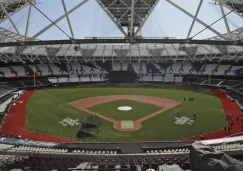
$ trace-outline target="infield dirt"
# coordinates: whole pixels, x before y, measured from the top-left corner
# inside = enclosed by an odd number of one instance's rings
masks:
[[[139,130],[142,126],[142,124],[141,123],[153,117],[180,104],[180,102],[173,100],[164,98],[148,96],[138,95],[112,95],[110,96],[101,96],[93,97],[82,99],[72,102],[69,103],[69,105],[86,112],[97,116],[103,119],[113,123],[113,127],[118,130],[121,131],[128,132],[135,131]],[[100,114],[96,112],[87,109],[96,105],[111,102],[117,100],[131,100],[140,102],[145,103],[152,104],[156,106],[161,107],[161,109],[157,111],[152,113],[148,113],[148,115],[139,119],[135,121],[133,121],[134,125],[134,129],[122,129],[121,125],[121,121],[118,121]]]

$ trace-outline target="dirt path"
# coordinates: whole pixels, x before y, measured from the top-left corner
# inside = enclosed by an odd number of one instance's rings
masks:
[[[118,130],[121,131],[136,131],[140,129],[142,124],[141,123],[153,117],[180,104],[180,102],[164,98],[150,96],[136,95],[112,95],[110,96],[99,96],[82,99],[72,102],[69,103],[69,105],[86,112],[97,116],[103,119],[113,123],[113,127]],[[156,106],[161,107],[161,109],[144,117],[134,121],[134,129],[122,129],[121,126],[121,121],[118,121],[108,117],[102,115],[96,112],[94,112],[88,109],[89,108],[94,106],[100,104],[111,102],[118,100],[131,100],[145,103],[152,104]]]

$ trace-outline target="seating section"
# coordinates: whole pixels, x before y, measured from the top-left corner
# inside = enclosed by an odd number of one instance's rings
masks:
[[[91,77],[91,82],[98,82],[102,81],[99,76],[100,75],[96,75]]]
[[[189,74],[197,74],[199,70],[199,74],[206,75],[210,74],[219,76],[224,75],[233,76],[239,74],[239,69],[243,69],[243,66],[237,66],[224,64],[200,63],[195,63],[188,61],[178,61],[171,63],[166,63],[144,62],[138,62],[132,61],[134,62],[122,61],[124,62],[115,61],[107,65],[111,66],[109,70],[103,68],[105,65],[101,64],[100,66],[95,63],[86,63],[82,64],[78,63],[68,63],[65,65],[55,64],[49,63],[51,64],[40,64],[32,65],[18,66],[0,67],[0,75],[7,77],[18,76],[24,76],[28,75],[29,71],[35,69],[36,74],[44,76],[49,75],[61,75],[89,74],[94,73],[98,74],[102,72],[108,74],[111,67],[113,71],[125,71],[133,69],[135,73],[163,73],[163,74],[167,73],[180,74],[184,75]]]
[[[110,154],[118,154],[122,153],[118,151],[120,150],[101,150],[103,149],[97,150],[91,149],[87,150],[83,149],[85,150],[76,150],[72,151],[73,154],[77,154],[79,155],[84,154],[91,155],[95,155]]]
[[[148,73],[147,63],[145,62],[141,62],[141,69],[142,73]]]
[[[8,96],[7,95],[8,99],[7,98],[5,102],[4,100],[4,102],[0,104],[0,113],[3,113],[7,107],[11,102],[13,98],[15,99],[20,95],[18,94],[22,94],[23,91],[21,90],[16,93],[13,93]]]
[[[51,157],[39,157],[19,156],[11,156],[1,155],[3,159],[4,158],[5,158],[3,168],[8,170],[15,169],[23,169],[28,168],[28,170],[44,170],[55,169],[68,170],[68,168],[75,168],[81,163],[81,159],[71,158]]]
[[[238,93],[234,92],[236,91],[226,90],[227,96],[228,96],[236,101],[240,108],[243,110],[243,96]]]
[[[81,65],[78,63],[67,63],[67,67],[69,75],[70,74],[75,74],[73,75],[80,74],[81,74]],[[71,72],[72,71],[74,72]]]
[[[49,85],[53,83],[67,83],[90,82],[103,82],[109,80],[109,74],[110,70],[118,71],[122,71],[133,70],[137,75],[137,81],[142,82],[175,82],[182,83],[184,77],[186,79],[189,74],[193,76],[199,74],[205,76],[212,75],[212,77],[227,75],[235,76],[240,74],[240,71],[234,72],[237,70],[243,67],[243,66],[239,66],[229,65],[217,63],[203,63],[187,61],[177,61],[172,63],[168,62],[157,63],[153,61],[145,62],[144,61],[140,62],[133,61],[131,62],[127,61],[119,62],[121,61],[116,61],[112,63],[100,63],[96,64],[95,62],[91,63],[83,63],[51,64],[42,64],[30,65],[18,66],[0,67],[0,75],[5,76],[13,77],[20,76],[25,76],[33,70],[35,70],[37,76],[51,76],[55,75],[60,78],[49,78],[46,81],[42,82],[39,80],[36,81],[36,86],[40,86]],[[21,88],[33,86],[33,81],[22,81],[18,82],[14,82],[15,87]],[[230,84],[223,82],[215,82],[211,78],[210,84],[216,86],[226,86],[228,87],[236,85],[234,83]],[[201,82],[195,82],[195,84],[209,85],[208,78],[206,78]]]
[[[125,158],[121,159],[117,158],[107,158],[84,160],[73,156],[69,157],[64,157],[52,156],[48,157],[34,156],[23,156],[5,155],[1,155],[0,157],[2,164],[3,168],[8,170],[15,169],[20,169],[27,168],[33,170],[38,169],[36,170],[62,169],[60,170],[79,169],[102,170],[129,170],[129,169],[134,171],[145,170],[151,168],[155,170],[171,171],[172,170],[181,171],[190,169],[189,157],[167,157],[145,158]]]
[[[59,84],[60,83],[64,83],[69,82],[68,77],[61,77],[59,78],[58,79]]]
[[[218,64],[207,64],[205,68],[205,71],[202,73],[205,75],[212,75],[214,70],[216,69],[217,65]]]
[[[100,73],[104,72],[102,73],[107,74],[109,73],[105,70],[105,69],[100,67],[100,66],[95,63],[92,63],[93,67],[94,65],[95,71],[95,72]]]
[[[225,80],[219,85],[224,86],[225,86],[229,87],[237,85],[242,83],[242,81],[232,80]]]
[[[8,90],[6,90],[2,88],[0,90],[0,97],[2,97],[10,93],[12,91],[7,89]]]
[[[54,64],[48,64],[50,68],[53,73],[53,75],[60,75],[61,69]],[[67,74],[66,71],[63,71],[63,74]]]
[[[165,149],[152,149],[154,150],[148,149],[144,149],[144,151],[142,152],[149,154],[169,154],[167,153],[172,154],[170,153],[175,154],[183,154],[188,153],[190,152],[189,148],[167,148]]]
[[[242,69],[243,67],[243,66],[232,66],[232,67],[228,73],[225,75],[232,75],[232,76],[237,74],[235,73],[238,69]]]
[[[16,71],[18,76],[25,76],[26,75],[25,70],[23,66],[12,66],[13,70]]]
[[[16,76],[11,70],[9,67],[0,67],[0,71],[5,74],[3,75],[6,77],[11,77]]]
[[[48,78],[48,82],[49,81],[52,83],[58,83],[58,82],[57,78]]]
[[[174,82],[174,74],[165,74],[164,78],[164,82]]]
[[[37,64],[37,67],[40,69],[41,73],[42,76],[49,75],[50,75],[50,72],[47,64]]]
[[[8,148],[10,149],[6,151],[11,152],[21,152],[36,153],[36,152],[41,153],[56,153],[56,154],[58,153],[63,154],[61,153],[66,153],[69,151],[66,149],[58,149],[48,148],[34,147],[22,146],[18,146],[20,147]]]
[[[70,75],[69,78],[69,82],[80,82],[79,77],[76,75]]]
[[[161,75],[157,75],[153,76],[153,81],[156,82],[162,82],[163,80],[163,76]]]
[[[210,79],[211,80],[207,79],[201,84],[204,85],[217,85],[222,82],[222,80]]]
[[[89,76],[84,76],[80,77],[80,82],[90,82],[91,81]]]
[[[122,65],[122,71],[127,71],[129,66],[129,62],[123,62]]]
[[[112,65],[112,70],[115,71],[121,71],[121,63],[119,62],[113,62]]]
[[[4,170],[20,169],[37,170],[73,170],[77,169],[86,170],[120,170],[143,171],[151,168],[157,171],[177,171],[190,170],[190,145],[181,145],[170,147],[161,147],[156,148],[152,147],[145,147],[141,146],[142,153],[133,155],[134,154],[123,154],[122,150],[118,148],[110,149],[92,149],[92,147],[86,148],[74,149],[71,146],[70,149],[50,147],[46,147],[29,145],[17,145],[0,143],[0,168]],[[229,153],[234,158],[242,161],[243,157],[240,151],[243,150],[243,144],[240,138],[238,140],[220,143],[220,141],[216,140],[210,145],[213,150]]]
[[[88,66],[84,65],[82,65],[82,69],[84,74],[88,74],[92,73],[92,68]]]
[[[177,76],[176,78],[175,76],[175,82],[178,83],[182,83],[183,81],[183,77],[181,77]]]
[[[243,150],[243,144],[239,143],[232,143],[228,144],[224,144],[214,145],[211,147],[215,150],[220,151],[234,151]]]
[[[182,62],[176,62],[172,64],[172,71],[173,69],[172,73],[176,74],[180,73],[180,70],[182,72],[181,68],[182,70]]]
[[[133,69],[135,73],[140,73],[141,69],[140,67],[140,63],[137,62],[133,62],[132,65]]]
[[[50,82],[46,79],[43,79],[35,81],[39,83],[39,84],[44,86],[45,85],[50,85],[52,83]]]
[[[200,78],[198,79],[193,83],[195,84],[199,84],[199,85],[205,82],[207,80],[204,78]]]
[[[143,75],[142,80],[146,82],[150,82],[153,81],[152,74],[144,74],[144,77]]]
[[[4,144],[0,144],[0,151],[12,149],[14,146],[15,145]]]
[[[181,73],[186,74],[190,74],[191,73],[190,71],[192,70],[192,66],[190,62],[184,62],[183,65],[183,70],[182,68],[183,72]],[[196,73],[194,72],[192,72],[192,73]]]
[[[215,71],[214,75],[226,75],[226,71],[229,69],[230,65],[219,65],[219,68],[218,66],[216,73]]]

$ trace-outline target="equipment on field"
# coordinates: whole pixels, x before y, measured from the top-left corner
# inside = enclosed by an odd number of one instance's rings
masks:
[[[94,137],[99,133],[99,127],[101,123],[99,118],[95,115],[89,115],[89,116],[85,118],[85,119],[81,124],[79,130],[77,134],[77,138],[81,138]]]

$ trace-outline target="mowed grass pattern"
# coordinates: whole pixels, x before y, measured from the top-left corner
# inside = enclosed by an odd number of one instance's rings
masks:
[[[112,123],[101,119],[101,124],[100,131],[97,138],[87,140],[90,141],[135,141],[142,140],[140,141],[153,140],[177,140],[182,138],[222,129],[226,124],[224,113],[220,101],[213,95],[198,92],[198,93],[190,91],[171,89],[134,88],[131,87],[127,88],[88,88],[70,88],[62,89],[40,90],[35,92],[28,102],[27,107],[26,124],[26,128],[33,131],[42,132],[51,135],[69,138],[76,138],[76,134],[78,130],[78,126],[74,127],[69,126],[65,127],[58,123],[67,117],[81,121],[88,116],[88,114],[68,105],[67,103],[84,98],[99,96],[114,95],[143,95],[161,97],[179,101],[181,102],[181,104],[172,109],[166,111],[149,120],[145,121],[142,125],[142,127],[139,131],[133,132],[121,132],[114,129]],[[178,125],[174,124],[172,118],[176,116],[176,111],[179,111],[181,116],[185,116],[193,119],[193,113],[197,113],[198,118],[191,126],[187,125]],[[194,102],[183,102],[183,97],[194,96],[195,100]]]
[[[163,108],[154,105],[140,102],[138,102],[131,100],[115,100],[117,101],[107,102],[109,103],[99,104],[94,106],[88,109],[90,110],[103,115],[119,121],[122,120],[132,120],[134,121],[146,116]],[[118,110],[118,106],[119,108],[121,106],[128,106],[132,107],[132,110],[128,111],[124,111]]]

